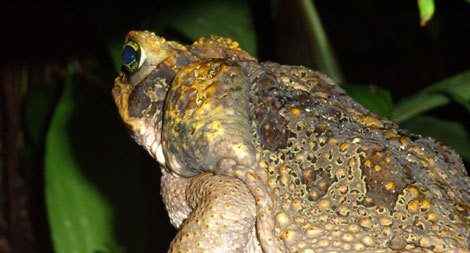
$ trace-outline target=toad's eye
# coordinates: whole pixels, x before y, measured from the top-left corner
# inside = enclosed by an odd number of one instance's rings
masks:
[[[141,48],[137,42],[133,41],[128,41],[123,47],[121,52],[121,56],[124,70],[129,74],[133,74],[134,73],[141,67],[145,60],[145,53]]]

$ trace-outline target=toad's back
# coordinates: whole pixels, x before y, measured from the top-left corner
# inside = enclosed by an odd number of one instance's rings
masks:
[[[259,164],[269,175],[268,186],[276,201],[275,208],[276,229],[292,252],[312,248],[315,252],[346,251],[353,250],[362,251],[383,250],[387,249],[416,251],[420,252],[425,249],[441,252],[447,250],[465,249],[469,239],[469,181],[459,156],[448,147],[430,138],[424,138],[399,129],[395,124],[372,113],[353,101],[332,81],[320,73],[301,67],[265,63],[260,66],[255,64],[244,64],[252,82],[251,112],[257,151],[262,155]]]

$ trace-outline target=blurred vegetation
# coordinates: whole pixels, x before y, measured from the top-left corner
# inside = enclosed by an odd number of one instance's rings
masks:
[[[119,118],[110,94],[114,78],[120,68],[120,50],[125,33],[129,30],[149,29],[167,38],[189,44],[199,37],[215,34],[229,37],[239,42],[243,48],[261,60],[273,60],[286,64],[301,64],[323,71],[338,81],[354,99],[378,114],[391,119],[407,129],[446,142],[459,152],[468,166],[470,159],[469,120],[470,102],[470,70],[467,57],[457,61],[458,56],[469,52],[468,45],[449,40],[449,35],[456,30],[462,34],[470,28],[461,22],[449,20],[469,13],[469,6],[464,0],[447,3],[429,0],[420,0],[411,3],[381,6],[371,0],[363,0],[347,4],[341,1],[299,1],[234,1],[201,0],[165,2],[116,3],[111,7],[97,7],[90,3],[78,2],[73,8],[66,6],[43,7],[32,4],[29,8],[6,6],[13,10],[0,21],[29,19],[30,34],[20,33],[22,26],[17,24],[7,28],[6,34],[15,34],[17,40],[3,56],[2,75],[2,144],[2,189],[7,189],[2,195],[0,213],[8,226],[0,226],[0,252],[160,252],[167,248],[175,232],[169,223],[159,197],[159,173],[155,162],[131,140]],[[441,53],[441,47],[454,49],[453,53]],[[438,7],[447,5],[460,10],[448,9],[440,11]],[[59,25],[61,21],[68,26],[65,30]],[[41,37],[46,30],[52,37]],[[10,215],[22,211],[23,217]],[[59,15],[61,20],[56,20],[53,15]],[[9,156],[13,151],[19,157]]]

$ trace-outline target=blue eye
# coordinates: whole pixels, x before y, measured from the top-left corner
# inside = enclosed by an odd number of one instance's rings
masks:
[[[128,65],[135,61],[137,57],[138,58],[139,58],[138,53],[134,48],[128,45],[125,45],[122,50],[122,60],[123,64]]]
[[[123,47],[121,53],[121,57],[123,65],[123,69],[129,74],[133,74],[134,73],[140,68],[144,61],[145,56],[138,43],[134,41],[128,41]]]

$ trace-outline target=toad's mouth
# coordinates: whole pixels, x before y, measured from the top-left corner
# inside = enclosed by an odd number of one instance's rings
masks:
[[[140,145],[144,147],[152,157],[156,159],[162,165],[166,164],[162,149],[161,140],[162,123],[161,118],[161,113],[155,112],[152,115],[146,114],[141,117],[131,115],[129,107],[130,97],[135,87],[123,80],[121,75],[115,79],[115,84],[112,90],[112,95],[122,120],[131,133],[132,138]]]

